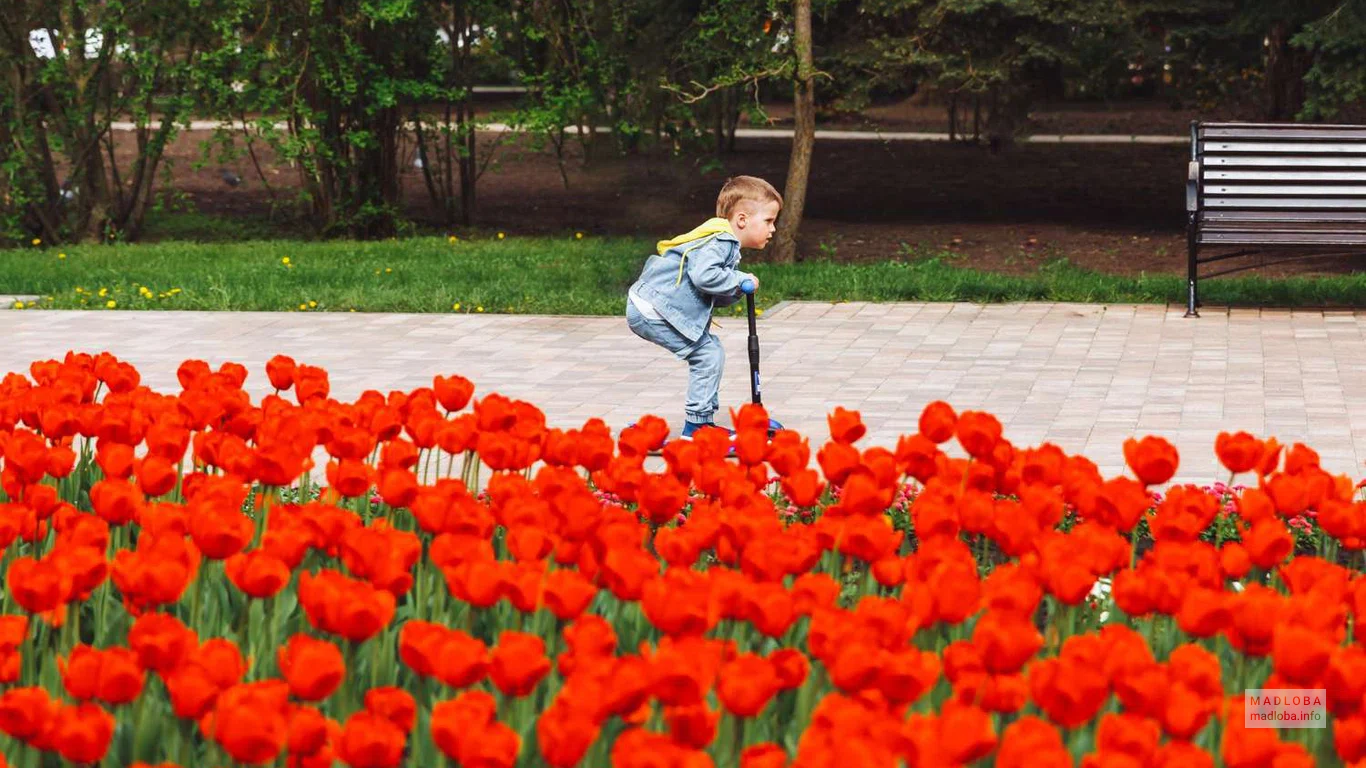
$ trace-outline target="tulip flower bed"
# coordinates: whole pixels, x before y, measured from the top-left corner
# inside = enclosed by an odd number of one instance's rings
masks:
[[[109,356],[66,355],[0,381],[0,532],[5,590],[0,608],[0,763],[11,765],[556,766],[665,768],[819,766],[1213,766],[1264,768],[1359,763],[1366,757],[1365,581],[1355,567],[1366,544],[1366,511],[1351,480],[1326,473],[1310,448],[1224,433],[1213,449],[1242,486],[1163,487],[1178,468],[1176,450],[1156,436],[1126,444],[1130,474],[1105,479],[1091,462],[1052,446],[1014,447],[991,415],[932,402],[895,449],[855,447],[865,431],[857,413],[836,409],[821,447],[790,431],[766,439],[767,415],[755,405],[736,412],[735,459],[719,429],[663,446],[663,467],[645,457],[666,438],[665,422],[648,416],[616,437],[597,419],[576,430],[549,429],[539,410],[447,376],[415,391],[332,399],[325,371],[277,356],[264,371],[277,392],[252,403],[243,366],[184,362],[176,394],[149,392],[132,367]],[[1300,731],[1245,727],[1242,702],[1247,688],[1325,688],[1327,727]],[[323,487],[313,481],[315,452],[326,452]]]

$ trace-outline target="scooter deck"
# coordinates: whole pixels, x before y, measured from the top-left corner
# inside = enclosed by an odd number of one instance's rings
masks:
[[[649,457],[663,458],[663,451],[650,451],[645,455]],[[736,460],[738,455],[733,452],[729,452],[725,458],[732,460]]]
[[[663,457],[663,451],[662,450],[655,450],[647,452],[646,456],[651,457]],[[737,458],[737,455],[734,450],[728,452],[726,458],[733,460]],[[770,442],[776,433],[774,429],[770,429],[768,436]]]
[[[664,451],[651,451],[644,455],[649,456],[654,456],[654,458],[663,459],[664,457]],[[725,458],[731,459],[735,459],[736,457],[735,451],[730,451],[725,454]]]

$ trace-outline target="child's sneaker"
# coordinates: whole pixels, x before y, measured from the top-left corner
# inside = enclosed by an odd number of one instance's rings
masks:
[[[681,439],[691,439],[693,434],[705,427],[721,428],[714,423],[705,423],[685,422],[684,428],[681,435]],[[735,431],[727,428],[722,428],[726,430],[732,439],[735,437]]]
[[[737,433],[732,429],[721,427],[714,423],[697,423],[685,421],[685,425],[679,439],[684,440],[692,440],[694,434],[705,427],[709,427],[723,429],[728,433],[729,443],[727,454],[729,456],[734,456],[736,452],[734,440]]]

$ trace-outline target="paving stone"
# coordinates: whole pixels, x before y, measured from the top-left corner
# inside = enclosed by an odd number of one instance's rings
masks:
[[[1067,451],[1083,451],[1109,475],[1123,470],[1122,441],[1131,434],[1159,434],[1175,442],[1183,460],[1176,481],[1205,482],[1222,478],[1211,446],[1218,431],[1243,429],[1288,443],[1302,441],[1318,449],[1326,469],[1359,477],[1366,452],[1366,312],[1208,308],[1199,319],[1183,319],[1181,307],[1064,304],[783,303],[760,318],[764,400],[775,417],[819,442],[828,434],[826,415],[836,404],[862,411],[870,432],[863,442],[894,448],[896,436],[912,431],[926,402],[943,398],[956,408],[989,410],[1001,418],[1006,436],[1024,447],[1050,439]],[[350,400],[368,388],[383,392],[429,385],[435,373],[465,374],[484,393],[495,391],[539,405],[552,426],[573,427],[596,415],[618,430],[647,412],[680,424],[687,366],[630,334],[621,318],[466,315],[23,311],[0,312],[0,372],[27,372],[32,361],[60,357],[68,350],[112,353],[136,365],[149,387],[175,392],[177,365],[187,358],[241,362],[251,370],[247,388],[258,398],[269,392],[263,363],[278,352],[329,369],[333,395]],[[749,399],[745,322],[726,316],[719,332],[727,353],[720,420]]]

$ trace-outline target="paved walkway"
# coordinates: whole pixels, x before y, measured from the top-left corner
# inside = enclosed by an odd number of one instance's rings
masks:
[[[765,401],[774,417],[810,436],[817,447],[828,435],[824,417],[836,404],[860,410],[871,431],[862,444],[894,446],[898,435],[913,431],[921,408],[932,399],[945,399],[958,409],[988,409],[1004,421],[1007,436],[1022,447],[1046,440],[1088,456],[1109,474],[1122,470],[1122,440],[1133,434],[1160,434],[1175,442],[1184,459],[1177,480],[1199,482],[1226,479],[1214,460],[1213,440],[1220,430],[1242,429],[1314,446],[1328,469],[1360,478],[1366,454],[1366,313],[1206,309],[1201,319],[1186,320],[1180,307],[1043,304],[848,304],[787,303],[765,314],[760,321]],[[598,415],[616,430],[645,413],[662,415],[678,426],[685,380],[683,364],[632,336],[620,318],[440,315],[0,311],[0,372],[25,371],[32,360],[63,356],[66,350],[108,351],[138,366],[147,384],[161,391],[176,391],[175,368],[184,358],[241,362],[251,369],[248,386],[257,397],[268,390],[263,363],[277,352],[329,369],[334,395],[350,399],[368,387],[384,391],[428,385],[434,374],[462,373],[482,392],[496,391],[540,405],[553,426],[570,427]],[[745,324],[741,318],[720,319],[728,361],[721,402],[737,406],[748,400]]]
[[[1017,138],[1020,143],[1069,144],[1144,144],[1177,145],[1189,144],[1190,138],[1186,135],[1098,134],[1035,134]],[[841,141],[948,141],[952,138],[945,132],[907,131],[863,129],[835,129],[823,128],[815,130],[815,139]],[[795,134],[792,128],[740,128],[735,131],[735,137],[757,139],[789,139]],[[224,128],[236,131],[242,131],[245,125],[239,121],[193,120],[189,124],[189,129],[195,131],[209,131]],[[486,133],[520,132],[522,128],[504,123],[489,123],[479,126],[478,131]],[[111,129],[117,131],[134,131],[139,125],[130,121],[111,121]],[[274,130],[284,132],[290,128],[287,122],[274,123]],[[566,126],[565,132],[574,136],[582,132],[578,126]],[[612,128],[598,125],[593,131],[604,134],[610,133]],[[151,123],[153,128],[160,127],[160,122]]]

